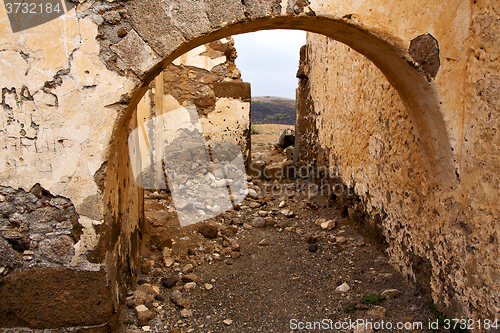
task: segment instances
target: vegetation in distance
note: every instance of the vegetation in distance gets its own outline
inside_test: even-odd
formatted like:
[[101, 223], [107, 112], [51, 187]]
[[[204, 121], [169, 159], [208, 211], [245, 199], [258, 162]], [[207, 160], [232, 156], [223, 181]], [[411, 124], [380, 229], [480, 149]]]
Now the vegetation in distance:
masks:
[[266, 96], [259, 97], [252, 97], [251, 110], [251, 115], [252, 123], [257, 124], [270, 124], [293, 125], [295, 124], [295, 100], [286, 98]]

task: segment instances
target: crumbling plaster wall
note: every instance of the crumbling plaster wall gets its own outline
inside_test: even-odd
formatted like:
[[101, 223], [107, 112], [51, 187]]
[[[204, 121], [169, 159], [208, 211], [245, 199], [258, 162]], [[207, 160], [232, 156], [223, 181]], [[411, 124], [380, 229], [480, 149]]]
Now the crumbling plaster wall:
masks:
[[[418, 134], [414, 130], [414, 123], [398, 93], [379, 70], [367, 59], [350, 48], [324, 36], [309, 34], [308, 39], [305, 72], [302, 81], [302, 100], [310, 101], [312, 106], [301, 111], [308, 117], [316, 120], [312, 126], [319, 132], [315, 138], [306, 138], [310, 131], [302, 131], [304, 144], [318, 144], [317, 163], [330, 166], [334, 176], [337, 172], [346, 188], [352, 188], [362, 201], [366, 218], [364, 222], [375, 233], [378, 228], [388, 246], [387, 251], [393, 263], [449, 316], [455, 318], [500, 318], [499, 252], [498, 237], [500, 233], [498, 196], [499, 192], [498, 127], [499, 104], [498, 53], [500, 21], [497, 2], [468, 3], [464, 1], [446, 5], [446, 14], [438, 21], [430, 18], [431, 14], [426, 9], [420, 18], [439, 43], [440, 61], [441, 66], [436, 77], [428, 77], [438, 90], [455, 162], [457, 181], [450, 187], [444, 186], [431, 175], [423, 163]], [[408, 41], [418, 36], [418, 31], [407, 29]], [[399, 20], [402, 16], [391, 16], [391, 20]], [[434, 11], [445, 10], [436, 5]], [[398, 22], [408, 28], [409, 23]], [[352, 210], [353, 218], [360, 218]]]
[[[443, 3], [431, 1], [389, 3], [377, 1], [303, 0], [170, 0], [103, 1], [83, 0], [69, 13], [46, 24], [15, 34], [11, 32], [4, 7], [0, 5], [0, 68], [2, 80], [2, 131], [0, 135], [0, 182], [7, 203], [15, 202], [18, 195], [47, 206], [24, 210], [30, 215], [39, 208], [50, 208], [51, 203], [26, 195], [38, 182], [49, 197], [63, 198], [74, 208], [79, 225], [97, 238], [97, 243], [81, 243], [80, 264], [71, 267], [72, 259], [56, 267], [9, 270], [0, 289], [18, 307], [5, 326], [21, 325], [33, 327], [54, 327], [96, 325], [104, 331], [113, 326], [119, 304], [134, 281], [140, 235], [138, 227], [143, 216], [142, 207], [143, 193], [133, 180], [126, 137], [137, 125], [136, 106], [148, 88], [150, 82], [174, 59], [196, 47], [234, 34], [274, 28], [302, 29], [326, 35], [348, 45], [368, 58], [378, 67], [399, 95], [411, 120], [428, 181], [441, 199], [453, 196], [450, 207], [465, 212], [474, 222], [471, 235], [480, 240], [464, 250], [461, 238], [434, 245], [447, 251], [472, 251], [471, 262], [454, 271], [457, 288], [445, 290], [444, 298], [456, 298], [464, 306], [463, 313], [473, 312], [477, 318], [482, 312], [473, 308], [480, 295], [485, 295], [481, 304], [491, 312], [491, 292], [499, 289], [495, 284], [485, 285], [500, 267], [498, 260], [489, 257], [497, 248], [496, 227], [497, 177], [494, 169], [497, 98], [497, 64], [498, 7], [494, 1], [473, 2], [456, 0]], [[442, 63], [437, 78], [428, 83], [426, 74], [413, 62], [408, 50], [412, 38], [429, 32], [439, 41]], [[40, 281], [51, 287], [41, 294], [35, 303], [14, 297]], [[70, 294], [77, 285], [81, 302], [70, 308], [65, 300], [51, 296], [51, 292]], [[410, 240], [409, 254], [421, 255], [426, 243], [426, 238]], [[471, 276], [472, 289], [461, 287], [463, 275]], [[444, 228], [444, 219], [436, 219], [431, 230]], [[65, 316], [50, 316], [38, 308], [45, 308]], [[20, 278], [23, 282], [17, 291], [9, 292]], [[492, 236], [489, 248], [483, 241], [487, 234]], [[103, 306], [93, 313], [93, 303]], [[70, 238], [76, 253], [77, 239]], [[489, 260], [478, 261], [482, 254]], [[57, 226], [51, 219], [49, 227]], [[485, 181], [477, 183], [480, 175]]]

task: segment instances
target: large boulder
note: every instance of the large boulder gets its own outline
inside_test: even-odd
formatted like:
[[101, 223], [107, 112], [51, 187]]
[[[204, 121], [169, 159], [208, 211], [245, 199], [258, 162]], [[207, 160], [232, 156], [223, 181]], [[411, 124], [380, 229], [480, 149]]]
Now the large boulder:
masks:
[[285, 148], [294, 144], [295, 138], [295, 134], [294, 130], [290, 129], [285, 129], [281, 134], [277, 142], [278, 146], [284, 149]]

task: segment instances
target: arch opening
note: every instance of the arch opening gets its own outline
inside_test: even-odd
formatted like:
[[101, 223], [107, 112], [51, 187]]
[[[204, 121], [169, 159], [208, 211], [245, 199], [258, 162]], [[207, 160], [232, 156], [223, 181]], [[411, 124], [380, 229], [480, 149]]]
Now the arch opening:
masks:
[[[429, 180], [445, 189], [452, 187], [455, 182], [453, 160], [445, 126], [440, 110], [437, 96], [427, 78], [419, 72], [411, 62], [402, 41], [391, 41], [371, 33], [358, 24], [350, 23], [348, 19], [340, 20], [318, 17], [303, 16], [305, 17], [280, 17], [256, 19], [248, 22], [234, 24], [199, 35], [181, 44], [141, 76], [141, 84], [136, 87], [130, 100], [125, 103], [127, 110], [115, 127], [113, 143], [110, 150], [106, 191], [109, 210], [107, 216], [116, 233], [131, 233], [134, 237], [118, 236], [124, 245], [116, 253], [114, 260], [109, 260], [110, 265], [115, 260], [130, 267], [131, 284], [135, 283], [135, 271], [138, 267], [140, 238], [137, 225], [133, 220], [141, 221], [144, 215], [142, 190], [129, 181], [134, 178], [131, 173], [129, 158], [124, 138], [137, 126], [134, 119], [134, 113], [137, 105], [144, 95], [153, 79], [175, 59], [198, 46], [236, 34], [271, 29], [284, 29], [303, 30], [324, 35], [350, 47], [371, 61], [384, 75], [401, 98], [411, 120]], [[118, 282], [114, 286], [115, 304], [119, 304], [123, 290]], [[111, 274], [119, 282], [121, 273], [116, 271]], [[129, 230], [124, 230], [123, 226], [128, 224]], [[123, 208], [127, 201], [129, 208]], [[127, 210], [133, 206], [133, 213]], [[127, 214], [129, 221], [124, 223]]]

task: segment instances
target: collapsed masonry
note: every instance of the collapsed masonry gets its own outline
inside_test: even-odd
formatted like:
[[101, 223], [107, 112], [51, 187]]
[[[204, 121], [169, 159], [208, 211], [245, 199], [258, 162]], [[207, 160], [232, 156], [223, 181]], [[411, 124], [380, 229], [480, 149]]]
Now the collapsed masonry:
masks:
[[[150, 85], [150, 88], [138, 104], [137, 109], [137, 121], [139, 127], [145, 126], [152, 143], [154, 143], [153, 132], [160, 133], [166, 130], [152, 127], [151, 119], [182, 108], [191, 107], [196, 109], [206, 142], [229, 142], [238, 145], [242, 152], [244, 161], [248, 163], [250, 156], [250, 101], [251, 97], [250, 84], [242, 81], [240, 72], [234, 62], [237, 56], [232, 37], [227, 37], [195, 48], [175, 60], [162, 71]], [[160, 155], [164, 147], [154, 146], [149, 148], [153, 151], [152, 158], [158, 160], [155, 156]], [[176, 123], [172, 127], [183, 128], [182, 119], [172, 118]], [[149, 161], [143, 160], [142, 165], [143, 169], [148, 168]], [[141, 150], [148, 150], [149, 147], [141, 147]]]

